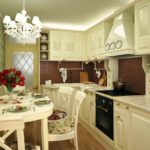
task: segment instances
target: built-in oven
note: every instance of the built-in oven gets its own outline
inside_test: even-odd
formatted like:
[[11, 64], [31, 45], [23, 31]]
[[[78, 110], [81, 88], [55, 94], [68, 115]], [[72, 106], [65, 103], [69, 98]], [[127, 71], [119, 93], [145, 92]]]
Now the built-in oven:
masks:
[[113, 130], [113, 100], [110, 99], [106, 97], [96, 94], [96, 127], [99, 129], [106, 135], [113, 140], [114, 131]]

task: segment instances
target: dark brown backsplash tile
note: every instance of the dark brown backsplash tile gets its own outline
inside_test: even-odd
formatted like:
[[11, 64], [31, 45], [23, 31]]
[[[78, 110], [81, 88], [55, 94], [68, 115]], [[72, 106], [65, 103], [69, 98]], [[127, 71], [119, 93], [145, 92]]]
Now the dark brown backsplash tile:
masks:
[[[99, 79], [97, 78], [95, 74], [94, 65], [93, 63], [83, 64], [83, 68], [85, 68], [82, 70], [82, 62], [62, 62], [59, 64], [55, 61], [41, 61], [40, 64], [40, 71], [41, 69], [40, 76], [40, 80], [41, 84], [44, 84], [45, 82], [45, 80], [52, 80], [52, 83], [61, 83], [63, 82], [61, 77], [61, 73], [59, 72], [58, 68], [67, 68], [67, 78], [66, 83], [79, 83], [80, 81], [80, 72], [82, 71], [86, 71], [87, 72], [89, 77], [89, 81], [96, 83], [98, 83]], [[102, 61], [101, 63], [96, 66], [102, 68], [104, 67], [104, 63]]]
[[140, 57], [136, 58], [132, 58], [120, 59], [119, 62], [119, 78], [121, 78], [124, 82], [125, 80], [125, 86], [126, 90], [134, 92], [137, 92], [141, 94], [145, 94], [145, 75], [144, 71], [142, 67], [142, 58]]

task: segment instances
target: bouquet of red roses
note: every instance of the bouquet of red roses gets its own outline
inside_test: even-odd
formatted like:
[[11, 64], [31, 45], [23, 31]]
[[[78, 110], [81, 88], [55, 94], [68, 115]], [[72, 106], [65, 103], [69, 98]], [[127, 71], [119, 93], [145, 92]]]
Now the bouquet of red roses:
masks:
[[9, 68], [11, 69], [5, 69], [1, 72], [0, 73], [0, 85], [2, 85], [6, 86], [7, 90], [10, 92], [12, 92], [12, 89], [16, 87], [16, 85], [24, 86], [25, 80], [24, 76], [22, 74], [21, 76], [21, 71], [19, 71], [14, 68]]

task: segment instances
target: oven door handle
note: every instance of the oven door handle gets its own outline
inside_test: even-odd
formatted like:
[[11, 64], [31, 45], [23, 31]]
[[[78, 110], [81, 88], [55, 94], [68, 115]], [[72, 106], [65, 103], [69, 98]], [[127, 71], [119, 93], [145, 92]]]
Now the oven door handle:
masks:
[[106, 112], [107, 113], [108, 113], [108, 109], [105, 108], [101, 106], [96, 106], [97, 109], [100, 109]]

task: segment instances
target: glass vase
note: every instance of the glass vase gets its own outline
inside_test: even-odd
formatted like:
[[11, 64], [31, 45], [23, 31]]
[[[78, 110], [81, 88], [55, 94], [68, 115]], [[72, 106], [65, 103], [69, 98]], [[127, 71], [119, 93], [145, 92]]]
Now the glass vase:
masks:
[[9, 86], [6, 86], [8, 98], [10, 100], [14, 99], [13, 98], [13, 88]]

